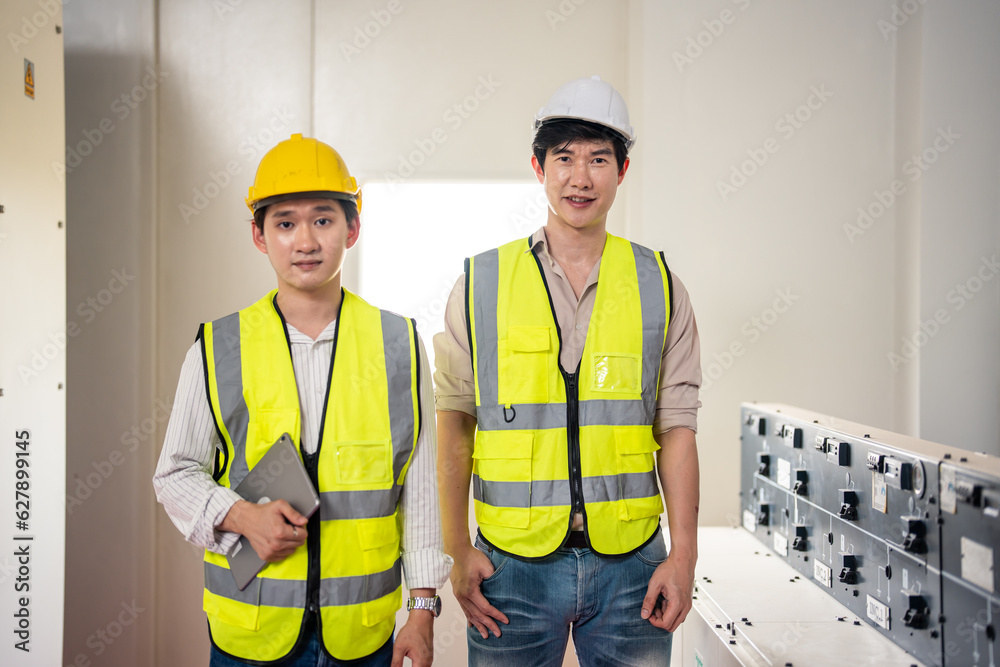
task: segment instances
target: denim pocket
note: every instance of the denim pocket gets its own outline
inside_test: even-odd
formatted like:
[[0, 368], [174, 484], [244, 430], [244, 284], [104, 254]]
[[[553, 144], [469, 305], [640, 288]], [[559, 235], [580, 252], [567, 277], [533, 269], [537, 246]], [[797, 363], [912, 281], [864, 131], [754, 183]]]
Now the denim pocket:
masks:
[[635, 552], [634, 555], [637, 559], [646, 564], [655, 568], [667, 560], [667, 553], [665, 543], [661, 532], [659, 530], [647, 544]]
[[490, 560], [494, 568], [494, 572], [489, 576], [483, 579], [482, 583], [494, 581], [505, 567], [509, 559], [508, 556], [491, 547], [477, 534], [475, 542], [475, 547], [485, 554]]

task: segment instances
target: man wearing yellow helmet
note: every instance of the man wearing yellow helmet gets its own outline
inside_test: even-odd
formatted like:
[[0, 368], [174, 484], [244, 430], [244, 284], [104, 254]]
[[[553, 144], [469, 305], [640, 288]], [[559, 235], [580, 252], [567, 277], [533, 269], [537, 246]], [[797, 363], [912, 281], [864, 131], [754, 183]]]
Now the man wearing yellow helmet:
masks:
[[[436, 444], [428, 363], [413, 320], [377, 309], [341, 287], [341, 271], [347, 250], [356, 244], [360, 230], [361, 193], [338, 152], [320, 141], [294, 134], [264, 155], [246, 201], [255, 217], [251, 229], [254, 245], [269, 258], [278, 286], [252, 306], [202, 326], [184, 364], [154, 483], [159, 500], [187, 539], [205, 549], [204, 607], [208, 616], [212, 647], [211, 665], [401, 665], [405, 655], [416, 665], [432, 664], [433, 620], [441, 610], [436, 591], [446, 580], [451, 560], [442, 553], [434, 467]], [[282, 499], [253, 505], [233, 491], [283, 433], [291, 434], [321, 500], [319, 510], [307, 519]], [[236, 586], [226, 556], [242, 534], [267, 565], [243, 591]], [[410, 588], [409, 619], [392, 642], [396, 611], [401, 607], [401, 572]]]
[[[629, 167], [628, 151], [635, 139], [624, 101], [611, 85], [597, 78], [575, 80], [559, 88], [535, 118], [532, 166], [549, 202], [546, 224], [531, 236], [469, 258], [447, 306], [445, 332], [435, 336], [440, 481], [445, 551], [454, 557], [453, 590], [468, 619], [469, 665], [561, 666], [570, 632], [581, 665], [669, 665], [672, 633], [690, 611], [694, 574], [699, 486], [695, 435], [700, 373], [697, 328], [685, 288], [668, 269], [664, 255], [606, 233], [607, 215]], [[468, 501], [470, 482], [479, 529], [474, 545], [468, 537]], [[665, 504], [667, 509], [671, 547], [669, 558], [658, 520]]]

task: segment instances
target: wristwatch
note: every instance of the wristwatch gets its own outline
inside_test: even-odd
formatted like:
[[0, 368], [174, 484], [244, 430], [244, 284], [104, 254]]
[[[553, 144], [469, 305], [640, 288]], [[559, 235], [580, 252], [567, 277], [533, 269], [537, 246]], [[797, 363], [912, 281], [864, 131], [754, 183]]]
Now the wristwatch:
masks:
[[418, 609], [431, 611], [434, 617], [440, 616], [442, 603], [439, 595], [431, 597], [409, 597], [407, 603], [407, 611]]

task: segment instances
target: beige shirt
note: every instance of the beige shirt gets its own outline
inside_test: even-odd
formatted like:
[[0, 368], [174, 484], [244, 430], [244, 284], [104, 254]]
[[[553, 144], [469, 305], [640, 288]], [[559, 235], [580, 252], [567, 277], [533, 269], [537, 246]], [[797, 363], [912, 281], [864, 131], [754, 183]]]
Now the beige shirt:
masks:
[[[700, 348], [697, 326], [687, 291], [676, 275], [672, 274], [671, 314], [661, 364], [657, 408], [653, 426], [654, 434], [660, 434], [679, 426], [697, 430], [698, 391], [701, 383]], [[475, 389], [465, 313], [465, 275], [459, 278], [450, 294], [445, 313], [445, 330], [433, 337], [436, 370], [434, 377], [436, 409], [444, 411], [460, 411], [475, 417]], [[547, 242], [544, 227], [531, 235], [532, 247], [537, 250], [562, 336], [560, 363], [567, 370], [576, 369], [581, 360], [587, 332], [595, 301], [600, 262], [595, 263], [579, 300], [562, 268], [547, 251]]]

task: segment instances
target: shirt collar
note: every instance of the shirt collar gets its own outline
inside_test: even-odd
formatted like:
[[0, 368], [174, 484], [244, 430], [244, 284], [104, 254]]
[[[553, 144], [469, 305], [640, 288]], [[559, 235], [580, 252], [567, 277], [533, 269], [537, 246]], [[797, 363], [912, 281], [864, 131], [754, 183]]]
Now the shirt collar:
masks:
[[311, 338], [297, 329], [289, 323], [286, 323], [289, 339], [292, 344], [311, 344], [323, 342], [332, 341], [335, 336], [337, 319], [335, 318], [324, 329], [315, 340]]

